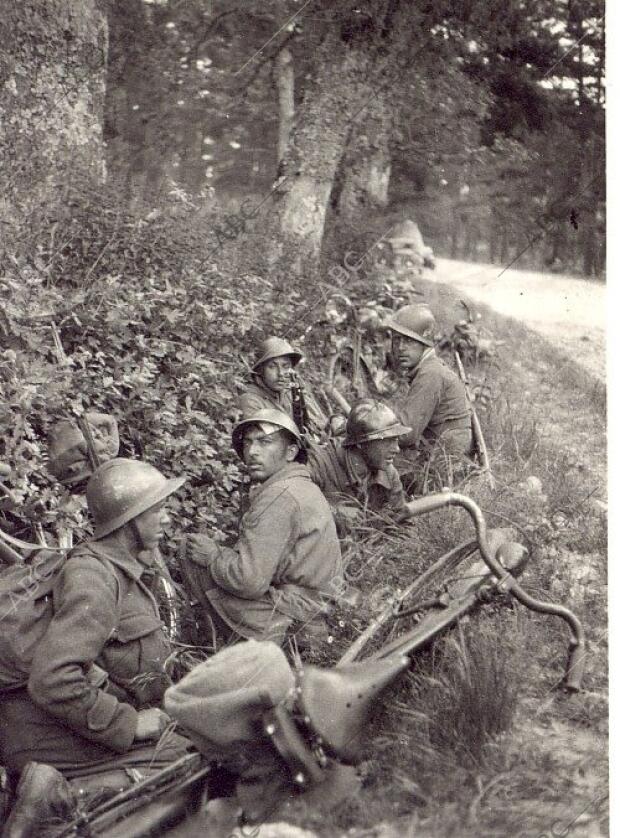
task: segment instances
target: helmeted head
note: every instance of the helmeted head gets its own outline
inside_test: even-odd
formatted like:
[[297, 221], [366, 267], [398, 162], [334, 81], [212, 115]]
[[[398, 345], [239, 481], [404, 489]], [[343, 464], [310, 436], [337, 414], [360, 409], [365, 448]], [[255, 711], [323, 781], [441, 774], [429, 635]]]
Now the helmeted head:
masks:
[[290, 382], [290, 373], [303, 358], [303, 355], [284, 339], [276, 337], [268, 337], [259, 344], [256, 351], [256, 359], [252, 368], [253, 374], [259, 376], [267, 387], [275, 392], [279, 392], [287, 387]]
[[434, 346], [433, 337], [436, 324], [434, 316], [427, 304], [412, 304], [404, 307], [397, 311], [387, 324], [392, 333], [392, 356], [404, 372], [415, 369], [419, 363], [425, 351]]
[[429, 347], [434, 347], [433, 335], [436, 324], [435, 318], [429, 306], [423, 303], [408, 305], [398, 310], [388, 323], [388, 328], [393, 332], [417, 341]]
[[[118, 530], [130, 522], [138, 519], [150, 510], [155, 510], [161, 507], [166, 498], [178, 489], [185, 481], [185, 477], [168, 479], [155, 467], [145, 462], [123, 458], [116, 458], [105, 463], [96, 470], [87, 484], [86, 493], [87, 504], [95, 523], [94, 538], [99, 539]], [[149, 534], [146, 526], [143, 534], [147, 539], [155, 540], [155, 544], [143, 544], [144, 547], [155, 545], [161, 535], [158, 530]]]
[[393, 411], [386, 404], [371, 398], [367, 398], [359, 401], [354, 405], [347, 419], [344, 446], [350, 448], [357, 448], [368, 466], [374, 469], [384, 468], [392, 462], [399, 449], [398, 441], [400, 437], [410, 432], [411, 428], [402, 425]]
[[[87, 444], [82, 432], [73, 420], [61, 420], [51, 428], [49, 439], [49, 471], [64, 485], [73, 488], [91, 476], [93, 471], [89, 458]], [[85, 418], [90, 428], [97, 456], [103, 462], [117, 456], [120, 446], [117, 422], [112, 415], [100, 413], [86, 413]]]
[[300, 431], [290, 416], [276, 409], [266, 408], [255, 412], [238, 423], [233, 430], [232, 444], [237, 454], [248, 468], [251, 476], [256, 482], [262, 482], [289, 463], [298, 459], [303, 449], [303, 439]]

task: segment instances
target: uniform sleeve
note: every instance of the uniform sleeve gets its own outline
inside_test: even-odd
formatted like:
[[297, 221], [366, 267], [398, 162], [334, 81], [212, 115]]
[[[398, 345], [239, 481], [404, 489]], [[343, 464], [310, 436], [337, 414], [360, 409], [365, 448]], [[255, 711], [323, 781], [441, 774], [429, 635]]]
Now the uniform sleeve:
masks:
[[324, 465], [324, 453], [320, 446], [310, 441], [307, 445], [307, 461], [306, 466], [310, 474], [312, 480], [324, 493], [326, 485], [326, 477]]
[[244, 416], [248, 416], [266, 407], [267, 406], [265, 400], [259, 395], [250, 391], [246, 391], [239, 396], [238, 406]]
[[119, 752], [127, 751], [134, 741], [138, 713], [131, 705], [121, 702], [114, 696], [91, 684], [87, 678], [88, 670], [98, 657], [116, 627], [118, 614], [117, 580], [105, 566], [94, 557], [69, 558], [61, 572], [54, 591], [54, 616], [34, 656], [28, 686], [29, 694], [34, 702], [86, 739], [99, 743]]
[[321, 409], [313, 394], [312, 394], [308, 387], [305, 391], [305, 401], [308, 418], [309, 430], [318, 436], [325, 430], [327, 423], [327, 418]]
[[242, 598], [257, 599], [264, 595], [272, 584], [274, 577], [283, 557], [289, 553], [295, 543], [298, 529], [299, 506], [291, 494], [280, 486], [274, 486], [273, 491], [264, 494], [255, 508], [244, 516], [240, 538], [234, 548], [219, 547], [210, 564], [212, 578], [222, 589]]
[[440, 377], [421, 370], [408, 392], [406, 398], [395, 407], [395, 411], [401, 423], [411, 428], [411, 432], [399, 438], [400, 448], [414, 447], [420, 440], [424, 431], [429, 424], [440, 401], [441, 397], [442, 382]]

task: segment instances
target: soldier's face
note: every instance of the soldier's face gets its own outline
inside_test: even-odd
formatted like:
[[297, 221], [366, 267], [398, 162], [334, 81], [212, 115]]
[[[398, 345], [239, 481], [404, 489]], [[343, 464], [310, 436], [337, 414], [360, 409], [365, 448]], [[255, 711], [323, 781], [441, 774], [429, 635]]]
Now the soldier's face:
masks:
[[290, 356], [281, 356], [272, 359], [263, 364], [261, 368], [260, 375], [268, 389], [279, 393], [290, 385], [290, 374], [293, 367]]
[[295, 459], [298, 452], [298, 446], [291, 443], [286, 433], [279, 431], [267, 435], [259, 426], [249, 426], [243, 436], [243, 460], [249, 472], [252, 482], [263, 482]]
[[399, 450], [398, 437], [392, 437], [387, 439], [369, 441], [359, 446], [363, 458], [367, 466], [373, 471], [387, 468], [388, 465], [392, 464], [395, 457]]
[[393, 332], [392, 335], [392, 355], [398, 365], [400, 371], [407, 372], [414, 369], [419, 363], [424, 352], [427, 348], [424, 344], [412, 338]]
[[166, 506], [165, 501], [162, 502], [148, 509], [133, 519], [134, 529], [140, 543], [141, 550], [152, 550], [157, 546], [164, 534], [164, 528], [170, 524], [171, 522]]

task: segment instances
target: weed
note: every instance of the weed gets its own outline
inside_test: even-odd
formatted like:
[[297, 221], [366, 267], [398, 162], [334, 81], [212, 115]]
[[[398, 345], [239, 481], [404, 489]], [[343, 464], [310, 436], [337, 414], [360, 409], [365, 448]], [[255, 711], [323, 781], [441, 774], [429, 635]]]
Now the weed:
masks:
[[519, 686], [517, 674], [499, 635], [482, 631], [479, 625], [467, 634], [461, 627], [457, 637], [449, 637], [444, 641], [440, 662], [428, 676], [421, 676], [421, 691], [428, 718], [429, 742], [438, 748], [451, 751], [458, 760], [480, 764], [483, 760], [485, 747], [490, 740], [509, 729], [515, 712]]

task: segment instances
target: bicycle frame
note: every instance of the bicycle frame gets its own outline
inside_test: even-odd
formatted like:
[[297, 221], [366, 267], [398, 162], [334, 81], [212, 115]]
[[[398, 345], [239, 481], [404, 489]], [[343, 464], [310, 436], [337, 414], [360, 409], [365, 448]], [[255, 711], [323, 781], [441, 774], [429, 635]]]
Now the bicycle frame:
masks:
[[536, 612], [561, 617], [568, 625], [571, 632], [568, 655], [563, 683], [567, 690], [579, 691], [585, 666], [585, 635], [581, 622], [567, 607], [536, 599], [528, 594], [519, 584], [509, 571], [498, 560], [491, 550], [487, 538], [487, 527], [481, 510], [471, 498], [451, 491], [446, 491], [411, 501], [407, 505], [410, 517], [414, 517], [444, 508], [456, 506], [465, 510], [471, 518], [476, 532], [478, 547], [483, 561], [497, 580], [497, 587], [504, 592], [508, 592], [529, 609]]

